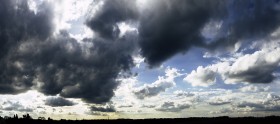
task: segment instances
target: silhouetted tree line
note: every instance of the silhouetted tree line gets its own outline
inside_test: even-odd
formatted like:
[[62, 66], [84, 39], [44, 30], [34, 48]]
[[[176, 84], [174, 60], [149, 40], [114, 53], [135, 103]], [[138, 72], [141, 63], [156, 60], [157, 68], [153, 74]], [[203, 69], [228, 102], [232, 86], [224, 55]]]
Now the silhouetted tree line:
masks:
[[0, 115], [0, 124], [19, 124], [23, 123], [24, 124], [133, 124], [141, 124], [150, 123], [171, 124], [248, 124], [252, 123], [257, 124], [272, 124], [279, 123], [280, 121], [280, 116], [255, 117], [240, 117], [232, 118], [227, 116], [208, 118], [210, 117], [201, 117], [181, 118], [160, 118], [154, 119], [156, 118], [144, 119], [135, 119], [137, 120], [131, 119], [116, 119], [111, 120], [107, 119], [101, 120], [67, 120], [63, 119], [59, 120], [53, 120], [49, 116], [47, 120], [45, 117], [38, 117], [37, 119], [33, 119], [29, 114], [26, 114], [19, 118], [17, 114], [16, 114], [12, 117], [7, 117], [9, 116], [1, 117]]

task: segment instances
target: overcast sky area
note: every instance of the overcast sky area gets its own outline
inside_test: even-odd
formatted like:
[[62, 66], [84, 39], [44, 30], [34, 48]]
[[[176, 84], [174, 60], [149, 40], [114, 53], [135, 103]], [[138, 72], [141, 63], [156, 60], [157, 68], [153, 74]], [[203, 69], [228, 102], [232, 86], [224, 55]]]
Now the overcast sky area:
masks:
[[22, 115], [28, 113], [34, 118], [43, 117], [50, 117], [54, 119], [88, 119], [113, 118], [172, 118], [228, 116], [235, 117], [280, 115], [280, 1], [276, 0], [0, 0], [0, 116]]

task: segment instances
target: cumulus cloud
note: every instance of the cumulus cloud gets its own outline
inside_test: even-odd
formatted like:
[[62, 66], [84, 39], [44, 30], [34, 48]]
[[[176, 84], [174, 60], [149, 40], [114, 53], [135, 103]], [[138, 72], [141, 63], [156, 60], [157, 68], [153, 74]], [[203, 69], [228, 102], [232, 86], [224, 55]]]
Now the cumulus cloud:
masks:
[[[166, 60], [178, 53], [183, 53], [195, 46], [213, 50], [234, 44], [245, 39], [265, 38], [278, 27], [279, 19], [279, 12], [276, 7], [277, 3], [274, 1], [244, 1], [240, 0], [230, 1], [217, 0], [213, 1], [195, 0], [174, 1], [172, 0], [157, 0], [152, 2], [144, 9], [140, 11], [135, 1], [127, 0], [105, 0], [101, 7], [91, 16], [86, 20], [85, 24], [93, 31], [97, 34], [95, 37], [83, 39], [78, 41], [70, 36], [67, 31], [61, 31], [57, 34], [54, 34], [54, 16], [52, 10], [52, 6], [47, 2], [43, 2], [36, 7], [36, 13], [27, 1], [3, 0], [0, 6], [0, 82], [0, 94], [16, 94], [24, 92], [31, 89], [35, 89], [47, 95], [59, 95], [65, 98], [80, 98], [87, 102], [100, 104], [110, 101], [119, 82], [116, 79], [124, 73], [130, 73], [130, 69], [135, 66], [134, 63], [138, 64], [132, 57], [136, 51], [140, 49], [140, 53], [147, 63], [152, 67], [159, 65]], [[257, 51], [252, 54], [248, 54], [236, 59], [234, 62], [226, 62], [215, 64], [216, 68], [200, 67], [184, 78], [194, 86], [207, 86], [215, 82], [214, 74], [218, 72], [226, 83], [246, 82], [255, 83], [267, 83], [272, 82], [275, 77], [273, 73], [279, 65], [280, 57], [278, 47], [267, 50], [261, 50]], [[155, 96], [169, 88], [175, 85], [174, 78], [177, 74], [171, 71], [165, 77], [161, 77], [152, 84], [145, 85], [134, 92], [137, 97], [141, 99], [148, 97]], [[206, 38], [202, 33], [205, 26], [209, 28], [209, 22], [219, 21], [222, 20], [217, 31], [218, 33], [212, 36], [210, 40]], [[138, 30], [123, 34], [120, 38], [120, 23], [132, 22]], [[138, 62], [142, 62], [141, 58]]]
[[208, 102], [209, 105], [213, 105], [215, 106], [229, 104], [233, 101], [231, 99], [225, 98], [213, 97], [215, 98], [211, 98]]
[[[159, 65], [160, 64], [167, 59], [178, 53], [184, 53], [194, 46], [206, 48], [213, 51], [231, 47], [239, 41], [246, 41], [246, 39], [255, 38], [262, 38], [267, 36], [275, 30], [276, 30], [279, 24], [278, 18], [279, 12], [275, 7], [278, 3], [274, 1], [270, 1], [268, 2], [264, 0], [256, 1], [251, 1], [233, 0], [227, 1], [217, 0], [213, 1], [193, 0], [176, 1], [168, 0], [159, 0], [151, 3], [147, 11], [144, 11], [140, 19], [139, 34], [140, 40], [139, 42], [142, 54], [145, 58], [146, 62], [153, 66]], [[218, 29], [216, 31], [218, 33], [209, 38], [202, 34], [201, 30], [206, 28], [210, 22], [221, 22]]]
[[[11, 61], [10, 54], [15, 54], [15, 49], [25, 40], [32, 38], [38, 39], [38, 42], [47, 38], [52, 34], [53, 29], [52, 22], [52, 18], [51, 7], [48, 3], [43, 3], [40, 8], [36, 14], [31, 10], [29, 9], [27, 1], [3, 0], [0, 6], [0, 15], [1, 19], [0, 24], [0, 67], [0, 93], [5, 94], [11, 94], [20, 93], [30, 89], [32, 85], [32, 79], [24, 71], [18, 71], [14, 68], [21, 68], [23, 65], [19, 62], [15, 61]], [[15, 66], [10, 64], [15, 63]]]
[[157, 106], [155, 105], [149, 104], [145, 104], [141, 106], [144, 108], [155, 108]]
[[132, 104], [128, 104], [126, 105], [119, 105], [118, 108], [129, 108], [134, 106]]
[[151, 84], [146, 84], [143, 86], [139, 88], [135, 89], [135, 91], [133, 92], [138, 99], [143, 99], [147, 97], [150, 97], [155, 96], [161, 93], [166, 91], [166, 89], [170, 88], [176, 85], [174, 79], [179, 76], [182, 75], [177, 71], [180, 71], [174, 68], [167, 68], [165, 71], [165, 77], [158, 77], [158, 80], [154, 82]]
[[104, 106], [91, 106], [90, 109], [91, 111], [96, 112], [116, 112], [116, 111], [115, 107], [111, 104], [108, 104]]
[[212, 70], [208, 68], [204, 68], [201, 66], [200, 66], [196, 69], [198, 70], [194, 70], [184, 78], [184, 82], [185, 81], [189, 83], [193, 86], [201, 86], [206, 87], [210, 85], [213, 85], [216, 81], [216, 72], [215, 72]]
[[223, 8], [223, 1], [216, 0], [216, 1], [187, 0], [174, 1], [172, 0], [156, 0], [151, 3], [152, 5], [148, 7], [148, 12], [144, 11], [140, 20], [139, 33], [140, 40], [139, 43], [141, 50], [142, 55], [145, 57], [145, 61], [152, 66], [158, 66], [164, 61], [176, 54], [179, 53], [185, 52], [193, 46], [201, 46], [204, 44], [202, 40], [203, 39], [200, 34], [200, 30], [209, 19], [212, 15], [214, 18], [215, 9], [218, 11]]
[[[216, 77], [219, 76], [223, 79], [226, 84], [233, 84], [241, 82], [252, 83], [268, 83], [272, 82], [275, 78], [274, 72], [277, 71], [278, 66], [279, 68], [280, 57], [278, 53], [280, 52], [279, 45], [280, 44], [276, 44], [277, 47], [271, 47], [263, 46], [259, 48], [261, 49], [256, 51], [251, 54], [242, 54], [242, 53], [238, 56], [231, 59], [221, 60], [215, 64], [209, 65], [205, 67], [204, 68], [200, 66], [185, 78], [185, 81], [191, 82], [195, 84], [195, 83], [199, 82], [197, 85], [199, 84], [205, 84], [206, 87], [207, 81], [211, 83], [214, 83]], [[274, 42], [279, 43], [279, 41], [271, 41], [269, 42]]]
[[[121, 38], [105, 38], [105, 34], [98, 37], [84, 39], [80, 42], [70, 36], [67, 31], [61, 31], [57, 34], [53, 35], [52, 18], [51, 6], [44, 4], [41, 6], [36, 14], [29, 9], [26, 1], [15, 2], [14, 0], [10, 1], [5, 0], [1, 6], [0, 16], [4, 18], [0, 22], [1, 31], [0, 36], [1, 41], [0, 62], [0, 78], [0, 93], [5, 94], [11, 94], [21, 93], [30, 89], [35, 89], [47, 95], [59, 95], [63, 97], [72, 98], [82, 98], [85, 102], [100, 103], [108, 102], [114, 94], [113, 90], [118, 86], [119, 82], [115, 79], [122, 74], [126, 74], [134, 65], [132, 55], [135, 48], [135, 37], [133, 33], [127, 34]], [[101, 33], [102, 34], [102, 30], [94, 30]], [[89, 19], [94, 22], [96, 18]]]
[[103, 6], [98, 10], [97, 11], [94, 16], [86, 21], [86, 25], [90, 27], [93, 30], [99, 35], [103, 38], [109, 39], [113, 39], [118, 37], [120, 33], [120, 30], [117, 24], [121, 22], [129, 21], [130, 20], [135, 19], [138, 17], [138, 13], [137, 8], [135, 2], [137, 1], [125, 0], [105, 0]]
[[[279, 23], [278, 18], [279, 12], [277, 9], [277, 2], [273, 1], [268, 2], [263, 0], [257, 1], [252, 1], [232, 0], [228, 1], [218, 0], [213, 1], [193, 0], [181, 0], [177, 1], [169, 0], [159, 0], [151, 1], [145, 6], [138, 7], [135, 1], [124, 0], [112, 1], [109, 2], [106, 0], [100, 9], [95, 13], [93, 17], [87, 20], [86, 24], [99, 35], [103, 38], [108, 39], [113, 39], [119, 36], [120, 32], [118, 24], [127, 21], [135, 22], [139, 32], [138, 39], [138, 43], [141, 50], [141, 53], [147, 63], [152, 67], [157, 66], [169, 58], [179, 53], [183, 53], [194, 47], [203, 47], [213, 51], [234, 46], [237, 42], [252, 38], [264, 38], [277, 29]], [[215, 35], [208, 34], [206, 30], [212, 30], [208, 28], [215, 28]], [[210, 25], [219, 25], [214, 27]]]
[[179, 97], [182, 96], [187, 97], [191, 97], [195, 95], [194, 93], [184, 91], [180, 90], [178, 90], [174, 92], [175, 95]]
[[268, 94], [263, 100], [259, 101], [243, 101], [233, 104], [232, 108], [233, 107], [236, 111], [279, 111], [280, 109], [280, 97], [277, 95], [272, 94]]
[[46, 99], [45, 104], [49, 106], [55, 107], [66, 106], [71, 106], [75, 105], [75, 103], [71, 101], [61, 97], [50, 97]]
[[168, 102], [165, 102], [155, 109], [158, 111], [171, 112], [179, 112], [185, 109], [190, 108], [191, 105], [187, 103], [177, 103], [166, 101]]
[[277, 68], [279, 66], [280, 58], [279, 54], [280, 50], [279, 48], [274, 48], [276, 49], [268, 50], [264, 50], [256, 51], [255, 53], [251, 54], [247, 54], [237, 59], [233, 64], [228, 66], [227, 68], [227, 72], [223, 74], [225, 79], [225, 82], [230, 83], [240, 82], [259, 83], [269, 83], [273, 81], [275, 77], [274, 78], [273, 73]]
[[211, 111], [208, 113], [213, 114], [228, 114], [233, 112], [234, 110], [231, 108], [223, 108], [217, 111]]
[[10, 100], [3, 102], [2, 107], [1, 109], [7, 111], [11, 111], [26, 112], [33, 112], [34, 109], [30, 107], [26, 106], [23, 106], [20, 102], [16, 101], [8, 101]]
[[261, 92], [268, 91], [270, 88], [270, 86], [265, 87], [261, 87], [252, 85], [248, 85], [248, 86], [241, 87], [239, 90], [243, 92]]

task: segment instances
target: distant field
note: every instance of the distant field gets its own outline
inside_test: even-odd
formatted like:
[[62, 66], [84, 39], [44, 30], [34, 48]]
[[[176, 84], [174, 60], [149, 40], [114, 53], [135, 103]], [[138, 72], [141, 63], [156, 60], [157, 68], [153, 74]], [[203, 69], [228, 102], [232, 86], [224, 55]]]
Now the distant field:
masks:
[[252, 124], [250, 123], [257, 124], [272, 124], [279, 123], [280, 121], [280, 117], [274, 116], [271, 116], [267, 117], [253, 117], [233, 118], [226, 117], [206, 118], [194, 118], [174, 119], [140, 119], [136, 120], [128, 119], [108, 120], [43, 120], [25, 119], [19, 118], [21, 119], [15, 119], [11, 118], [7, 119], [2, 119], [0, 120], [0, 124], [17, 124], [21, 123], [26, 124]]

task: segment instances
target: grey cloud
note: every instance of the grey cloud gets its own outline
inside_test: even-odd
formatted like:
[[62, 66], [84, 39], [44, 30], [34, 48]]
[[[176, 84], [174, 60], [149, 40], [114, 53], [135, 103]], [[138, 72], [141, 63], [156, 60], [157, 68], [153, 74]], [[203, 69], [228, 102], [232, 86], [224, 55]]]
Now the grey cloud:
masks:
[[217, 106], [224, 105], [232, 103], [234, 98], [230, 97], [230, 96], [225, 95], [223, 96], [216, 96], [212, 97], [208, 100], [208, 104], [210, 105]]
[[213, 42], [208, 46], [213, 48], [230, 46], [232, 45], [240, 40], [255, 39], [268, 37], [267, 36], [279, 27], [279, 9], [278, 11], [277, 7], [279, 4], [279, 2], [274, 0], [263, 0], [251, 1], [235, 0], [231, 0], [226, 4], [228, 5], [227, 10], [227, 15], [225, 19], [224, 17], [224, 22], [221, 28], [221, 32], [224, 32], [221, 36], [215, 39], [216, 41]]
[[208, 113], [213, 114], [228, 114], [234, 112], [233, 108], [223, 108], [217, 111], [211, 111]]
[[173, 87], [175, 85], [174, 81], [167, 80], [165, 79], [160, 79], [162, 80], [157, 80], [157, 81], [151, 84], [145, 85], [137, 89], [136, 88], [134, 92], [133, 90], [134, 95], [139, 99], [143, 99], [147, 97], [150, 97], [155, 96], [161, 93], [162, 92], [166, 91], [166, 89]]
[[91, 106], [90, 109], [92, 112], [116, 112], [116, 110], [114, 106], [110, 104], [103, 106]]
[[173, 102], [165, 102], [157, 108], [156, 109], [157, 111], [172, 112], [179, 112], [185, 109], [190, 108], [190, 105], [185, 103], [180, 104], [176, 104]]
[[279, 111], [280, 109], [280, 97], [276, 95], [270, 94], [268, 94], [266, 98], [263, 99], [263, 101], [253, 102], [248, 101], [244, 101], [234, 104], [233, 103], [233, 107], [238, 108], [243, 108], [247, 107], [251, 108], [250, 111]]
[[182, 97], [180, 96], [187, 97], [191, 97], [195, 95], [194, 93], [184, 91], [178, 90], [180, 91], [175, 91], [174, 94], [178, 97]]
[[132, 105], [121, 105], [117, 107], [121, 108], [129, 108], [134, 106]]
[[[135, 2], [121, 0], [117, 2], [115, 1], [105, 1], [104, 6], [98, 12], [94, 18], [87, 21], [87, 25], [105, 38], [114, 38], [118, 33], [118, 28], [116, 24], [123, 21], [131, 20], [139, 23], [138, 29], [139, 35], [139, 46], [141, 50], [141, 53], [147, 63], [152, 67], [160, 65], [164, 61], [177, 54], [186, 52], [193, 47], [202, 47], [212, 51], [234, 46], [235, 43], [239, 41], [245, 41], [248, 39], [252, 39], [265, 38], [279, 26], [279, 12], [277, 6], [279, 3], [273, 0], [260, 0], [254, 1], [232, 0], [227, 1], [221, 0], [208, 1], [200, 0], [162, 0], [148, 1], [151, 2], [145, 9], [140, 12], [137, 12]], [[204, 37], [201, 31], [210, 21], [218, 21], [222, 23], [214, 38], [208, 39]]]
[[9, 8], [15, 8], [15, 1], [8, 1], [4, 0], [2, 5], [0, 14], [3, 18], [0, 22], [0, 37], [1, 41], [0, 60], [0, 93], [5, 94], [12, 94], [21, 93], [32, 88], [36, 89], [41, 92], [48, 95], [59, 95], [66, 98], [80, 98], [85, 101], [98, 104], [108, 102], [114, 94], [113, 90], [116, 88], [119, 83], [116, 79], [121, 74], [130, 74], [130, 68], [134, 66], [133, 60], [131, 55], [135, 49], [135, 37], [133, 33], [127, 34], [121, 38], [109, 39], [102, 35], [93, 39], [84, 39], [81, 43], [70, 37], [66, 31], [62, 31], [53, 37], [52, 16], [52, 12], [49, 10], [47, 5], [42, 5], [37, 14], [29, 10], [28, 6], [26, 1], [19, 2], [19, 9], [15, 10]]
[[218, 17], [218, 14], [223, 15], [222, 13], [213, 14], [216, 12], [225, 12], [223, 11], [219, 11], [224, 9], [224, 1], [217, 0], [213, 1], [193, 0], [155, 0], [148, 12], [143, 14], [140, 20], [139, 33], [140, 40], [139, 43], [141, 50], [142, 55], [145, 57], [145, 61], [152, 66], [158, 66], [164, 61], [176, 54], [185, 52], [194, 46], [204, 46], [203, 39], [201, 36], [200, 31], [203, 27], [205, 23], [209, 21], [210, 18], [214, 18]]
[[215, 100], [217, 101], [211, 101], [207, 103], [210, 105], [218, 106], [221, 105], [229, 104], [232, 102], [230, 101], [219, 99]]
[[249, 70], [243, 72], [237, 73], [233, 73], [226, 76], [231, 79], [236, 79], [241, 81], [239, 82], [243, 82], [258, 83], [268, 83], [272, 82], [275, 78], [272, 73], [273, 73], [274, 70], [276, 66], [273, 68], [269, 67], [265, 68], [259, 67], [253, 68]]
[[249, 107], [253, 107], [255, 109], [264, 109], [265, 107], [263, 104], [259, 103], [250, 102], [242, 101], [244, 102], [240, 102], [236, 104], [236, 107], [241, 108]]
[[157, 106], [153, 105], [147, 105], [145, 104], [141, 106], [144, 108], [155, 108]]
[[87, 20], [86, 25], [96, 32], [98, 34], [103, 38], [110, 39], [114, 39], [118, 37], [120, 32], [119, 28], [117, 25], [117, 23], [130, 20], [136, 19], [138, 16], [138, 12], [137, 7], [135, 3], [137, 1], [133, 0], [104, 0], [104, 3], [101, 9], [97, 10], [96, 14], [91, 18]]
[[50, 97], [46, 99], [45, 104], [49, 106], [55, 107], [66, 106], [72, 106], [76, 104], [76, 103], [73, 102], [64, 98], [60, 97]]
[[268, 91], [270, 88], [270, 86], [265, 87], [261, 86], [256, 86], [258, 85], [254, 86], [256, 85], [250, 85], [242, 87], [239, 89], [239, 90], [243, 92], [261, 92]]
[[128, 108], [133, 107], [133, 104], [129, 104], [125, 105], [119, 105], [118, 108]]
[[260, 101], [253, 101], [255, 100], [249, 101], [243, 101], [234, 103], [232, 102], [231, 106], [228, 108], [223, 108], [217, 111], [211, 111], [210, 114], [229, 114], [235, 112], [258, 112], [258, 111], [262, 112], [269, 111], [273, 112], [278, 112], [280, 109], [280, 97], [276, 95], [270, 94], [269, 94]]
[[22, 105], [21, 103], [12, 101], [6, 101], [2, 104], [2, 108], [0, 109], [7, 111], [12, 111], [27, 112], [33, 112], [33, 108], [27, 107]]
[[114, 94], [112, 90], [117, 87], [118, 83], [115, 79], [118, 77], [120, 72], [127, 72], [134, 64], [131, 55], [130, 55], [133, 50], [133, 39], [130, 37], [124, 37], [113, 42], [99, 39], [86, 39], [80, 44], [74, 39], [69, 37], [68, 33], [62, 31], [58, 36], [51, 38], [44, 42], [39, 43], [31, 40], [20, 45], [16, 55], [11, 57], [22, 63], [23, 67], [18, 71], [24, 71], [27, 76], [33, 79], [30, 81], [36, 82], [34, 87], [35, 87], [41, 92], [50, 95], [54, 95], [59, 94], [63, 97], [70, 98], [82, 98], [85, 102], [100, 103], [108, 102]]
[[[11, 54], [15, 54], [15, 50], [17, 46], [18, 46], [23, 42], [29, 39], [35, 39], [39, 42], [49, 37], [53, 31], [52, 20], [51, 6], [45, 3], [41, 6], [36, 14], [28, 8], [28, 4], [27, 1], [5, 0], [1, 0], [0, 11], [0, 60], [0, 94], [11, 94], [20, 93], [25, 91], [29, 89], [32, 85], [32, 81], [25, 72], [20, 71], [16, 71], [14, 66], [10, 65], [11, 59], [9, 55]], [[14, 60], [11, 61], [15, 62]]]
[[[275, 8], [279, 3], [272, 0], [266, 1], [268, 0], [249, 1], [237, 0], [222, 1], [218, 0], [211, 1], [189, 0], [179, 1], [166, 0], [155, 3], [158, 5], [154, 5], [151, 13], [146, 14], [141, 18], [139, 30], [140, 40], [140, 45], [142, 52], [142, 54], [150, 65], [159, 65], [160, 63], [178, 53], [182, 53], [194, 46], [203, 47], [212, 50], [222, 49], [234, 46], [235, 43], [241, 40], [264, 38], [268, 36], [272, 32], [278, 28], [279, 24], [279, 11]], [[223, 22], [218, 32], [217, 36], [211, 39], [207, 39], [201, 36], [201, 30], [211, 20], [223, 21]]]

